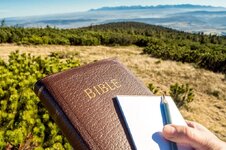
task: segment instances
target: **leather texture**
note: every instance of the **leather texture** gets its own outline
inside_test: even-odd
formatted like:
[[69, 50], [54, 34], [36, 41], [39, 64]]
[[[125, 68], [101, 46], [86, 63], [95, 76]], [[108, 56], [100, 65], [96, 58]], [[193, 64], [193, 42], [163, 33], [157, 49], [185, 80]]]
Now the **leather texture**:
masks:
[[[50, 114], [59, 126], [71, 144], [76, 149], [108, 150], [127, 150], [132, 149], [122, 125], [117, 114], [113, 98], [117, 95], [152, 95], [152, 93], [125, 67], [115, 59], [106, 59], [84, 66], [75, 68], [48, 76], [40, 80], [37, 84], [41, 84], [45, 87], [49, 94], [49, 97], [44, 96], [42, 91], [40, 98], [51, 113]], [[48, 104], [48, 101], [54, 101], [57, 107]], [[56, 115], [59, 111], [55, 110], [59, 108], [63, 115]], [[41, 86], [36, 86], [35, 91], [37, 93]], [[64, 130], [68, 130], [65, 133]], [[64, 127], [68, 125], [69, 127]]]

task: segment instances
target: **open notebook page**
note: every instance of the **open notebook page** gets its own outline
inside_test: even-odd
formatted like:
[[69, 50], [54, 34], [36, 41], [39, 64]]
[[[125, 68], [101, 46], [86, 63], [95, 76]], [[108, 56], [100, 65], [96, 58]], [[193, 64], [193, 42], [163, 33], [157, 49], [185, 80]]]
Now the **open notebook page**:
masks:
[[[164, 124], [164, 119], [163, 115], [161, 111], [162, 107], [161, 106], [161, 96], [117, 96], [116, 98], [119, 108], [121, 114], [124, 120], [127, 132], [131, 135], [129, 135], [132, 139], [133, 146], [138, 150], [170, 150], [169, 142], [164, 139], [161, 134]], [[167, 102], [168, 100], [172, 122], [172, 123], [178, 125], [187, 125], [171, 97], [166, 96]], [[178, 150], [190, 150], [191, 148], [184, 146], [178, 144]]]

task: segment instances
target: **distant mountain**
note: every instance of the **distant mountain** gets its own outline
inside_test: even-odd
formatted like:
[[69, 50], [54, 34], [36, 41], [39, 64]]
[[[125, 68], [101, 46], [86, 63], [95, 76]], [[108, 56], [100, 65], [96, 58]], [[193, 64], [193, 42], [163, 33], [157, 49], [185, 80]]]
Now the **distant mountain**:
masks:
[[92, 9], [88, 11], [84, 12], [80, 12], [60, 14], [53, 15], [39, 16], [24, 17], [16, 18], [6, 18], [6, 24], [11, 26], [15, 25], [25, 27], [44, 27], [48, 25], [51, 26], [61, 28], [75, 28], [108, 23], [113, 22], [121, 22], [130, 21], [141, 22], [150, 24], [159, 25], [179, 30], [190, 32], [201, 32], [214, 34], [225, 35], [226, 31], [226, 8], [220, 7], [204, 6], [198, 5], [184, 4], [182, 5], [169, 5], [147, 6], [130, 6], [108, 7], [104, 7], [96, 9]]
[[[165, 5], [149, 6], [140, 6], [142, 5], [134, 6], [126, 6], [110, 7], [105, 7], [94, 9], [89, 10], [91, 11], [95, 11], [110, 10], [126, 10], [141, 9], [155, 9], [162, 8], [166, 9], [173, 8], [182, 8], [189, 9], [187, 8], [191, 9], [204, 8], [213, 8], [213, 6], [196, 5], [186, 4], [182, 4], [180, 5]], [[224, 8], [222, 7], [214, 7], [217, 8]]]

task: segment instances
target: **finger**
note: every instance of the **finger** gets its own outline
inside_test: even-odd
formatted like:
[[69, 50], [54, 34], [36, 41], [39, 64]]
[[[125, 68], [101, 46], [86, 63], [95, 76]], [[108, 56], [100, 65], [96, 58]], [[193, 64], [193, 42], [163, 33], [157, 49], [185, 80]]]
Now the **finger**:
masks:
[[188, 126], [194, 128], [195, 128], [196, 124], [197, 123], [192, 121], [186, 120], [185, 120]]
[[212, 136], [216, 138], [218, 138], [216, 136], [205, 127], [202, 125], [196, 122], [186, 120], [187, 125], [192, 128], [194, 128], [198, 130], [204, 132], [202, 131], [207, 132]]
[[196, 149], [204, 148], [208, 149], [210, 147], [208, 147], [209, 145], [208, 140], [205, 135], [204, 135], [199, 131], [189, 127], [183, 126], [170, 125], [166, 125], [163, 129], [163, 136], [167, 139], [169, 140], [177, 143], [189, 145]]
[[209, 131], [207, 128], [196, 122], [186, 120], [187, 125], [192, 128], [199, 129], [197, 130]]

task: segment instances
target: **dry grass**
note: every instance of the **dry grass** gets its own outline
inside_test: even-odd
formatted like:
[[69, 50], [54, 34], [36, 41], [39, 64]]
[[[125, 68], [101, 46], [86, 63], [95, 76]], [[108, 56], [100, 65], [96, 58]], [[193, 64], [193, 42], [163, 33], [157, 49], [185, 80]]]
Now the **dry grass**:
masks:
[[147, 56], [141, 54], [142, 50], [141, 48], [130, 46], [132, 47], [113, 47], [97, 46], [93, 47], [81, 46], [76, 47], [72, 46], [21, 46], [11, 45], [5, 44], [7, 45], [0, 45], [0, 57], [7, 61], [7, 57], [11, 51], [19, 50], [21, 52], [29, 52], [35, 55], [40, 55], [44, 56], [54, 51], [69, 52], [77, 53], [77, 57], [80, 59], [82, 64], [85, 64], [93, 61], [111, 57], [116, 57], [124, 64], [131, 69], [134, 74], [147, 85], [151, 83], [160, 88], [161, 91], [169, 91], [170, 84], [178, 83], [182, 84], [189, 83], [190, 86], [194, 88], [195, 94], [195, 100], [190, 104], [191, 110], [187, 112], [184, 108], [181, 111], [183, 115], [186, 119], [193, 120], [199, 122], [217, 134], [217, 136], [226, 141], [226, 80], [223, 74], [215, 73], [201, 69], [198, 69], [193, 66], [189, 64], [184, 64], [176, 62], [170, 61], [165, 61]]

